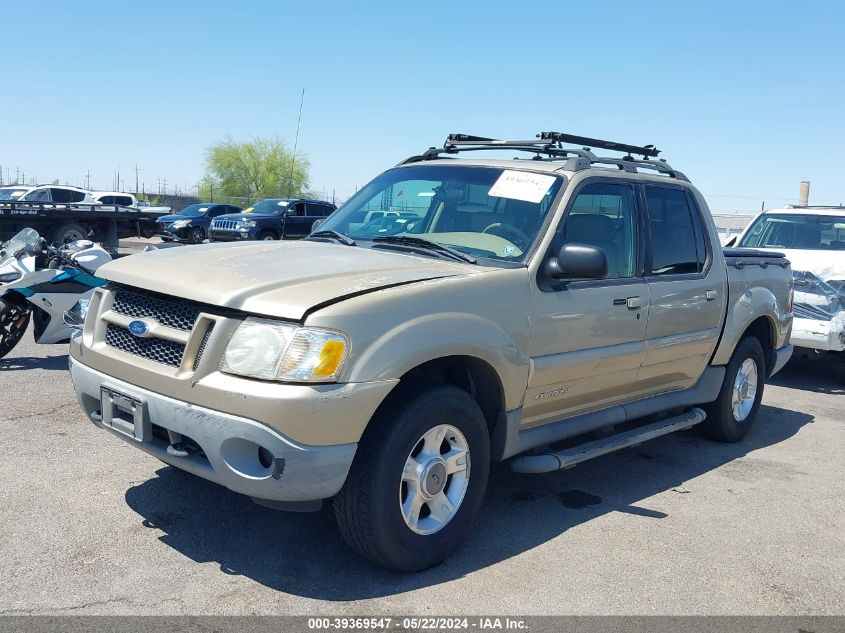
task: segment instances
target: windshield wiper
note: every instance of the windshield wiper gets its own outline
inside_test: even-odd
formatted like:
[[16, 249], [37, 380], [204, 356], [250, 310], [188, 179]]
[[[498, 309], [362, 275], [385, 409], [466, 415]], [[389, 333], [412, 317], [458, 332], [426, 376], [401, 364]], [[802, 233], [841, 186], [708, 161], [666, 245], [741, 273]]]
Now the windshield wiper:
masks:
[[393, 236], [378, 236], [373, 238], [373, 241], [383, 243], [419, 248], [447, 255], [458, 260], [473, 264], [477, 263], [476, 258], [468, 254], [439, 243], [419, 237], [395, 235]]
[[357, 245], [355, 241], [343, 233], [334, 230], [330, 230], [319, 230], [309, 235], [306, 239], [311, 238], [315, 238], [332, 239], [339, 243], [349, 246], [355, 246]]

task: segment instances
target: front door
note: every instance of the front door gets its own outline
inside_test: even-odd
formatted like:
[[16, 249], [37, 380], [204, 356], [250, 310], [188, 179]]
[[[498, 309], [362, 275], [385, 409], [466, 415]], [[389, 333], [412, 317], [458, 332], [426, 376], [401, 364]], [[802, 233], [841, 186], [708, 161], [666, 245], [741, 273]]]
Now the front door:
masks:
[[588, 180], [574, 193], [552, 244], [552, 252], [556, 253], [564, 243], [590, 244], [602, 248], [608, 256], [608, 274], [603, 280], [565, 279], [558, 282], [544, 280], [542, 274], [532, 283], [531, 308], [531, 370], [523, 411], [523, 426], [528, 427], [603, 408], [629, 400], [636, 389], [636, 377], [645, 355], [645, 336], [650, 299], [648, 285], [643, 276], [644, 250], [642, 246], [643, 229], [635, 183], [608, 180]]

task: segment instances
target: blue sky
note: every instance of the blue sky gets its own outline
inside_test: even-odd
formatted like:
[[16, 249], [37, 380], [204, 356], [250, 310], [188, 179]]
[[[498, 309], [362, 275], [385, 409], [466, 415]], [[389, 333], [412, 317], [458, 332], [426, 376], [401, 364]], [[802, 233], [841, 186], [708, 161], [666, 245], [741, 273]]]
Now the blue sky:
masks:
[[92, 187], [109, 187], [119, 166], [126, 188], [133, 188], [135, 164], [148, 191], [166, 176], [169, 187], [191, 188], [203, 174], [205, 149], [218, 139], [277, 136], [293, 144], [301, 89], [306, 91], [299, 147], [311, 159], [311, 187], [344, 197], [389, 166], [432, 145], [441, 145], [446, 134], [457, 131], [507, 138], [524, 137], [549, 129], [637, 144], [655, 143], [672, 166], [685, 172], [705, 194], [713, 211], [751, 211], [795, 200], [801, 179], [812, 180], [811, 203], [845, 202], [845, 176], [838, 156], [845, 142], [845, 52], [842, 37], [844, 2], [615, 2], [497, 2], [222, 2], [61, 2], [4, 0], [2, 5], [4, 97], [0, 102], [0, 165], [40, 179], [82, 184], [89, 169]]

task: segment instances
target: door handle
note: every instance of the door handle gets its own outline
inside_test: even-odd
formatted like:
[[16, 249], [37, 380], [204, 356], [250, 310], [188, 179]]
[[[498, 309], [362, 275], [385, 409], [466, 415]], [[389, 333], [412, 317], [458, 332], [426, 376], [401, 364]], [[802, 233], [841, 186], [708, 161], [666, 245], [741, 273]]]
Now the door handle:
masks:
[[641, 300], [639, 296], [633, 297], [627, 297], [627, 308], [632, 310], [641, 308], [642, 304]]
[[712, 289], [706, 291], [706, 300], [709, 301], [715, 300], [717, 297], [717, 291]]

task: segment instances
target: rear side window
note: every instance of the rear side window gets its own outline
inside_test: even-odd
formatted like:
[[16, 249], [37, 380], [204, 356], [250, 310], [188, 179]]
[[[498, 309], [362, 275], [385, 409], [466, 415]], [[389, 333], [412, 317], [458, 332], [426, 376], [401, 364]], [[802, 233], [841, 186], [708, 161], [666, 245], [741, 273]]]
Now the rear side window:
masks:
[[99, 202], [103, 204], [104, 205], [109, 205], [116, 204], [115, 201], [115, 197], [111, 196], [104, 196], [99, 198]]
[[697, 210], [691, 208], [687, 195], [680, 189], [645, 186], [652, 250], [652, 263], [651, 270], [653, 275], [689, 274], [703, 272], [706, 260], [706, 251], [703, 232]]
[[125, 196], [115, 196], [113, 199], [115, 204], [123, 206], [132, 206], [133, 202], [131, 197]]

